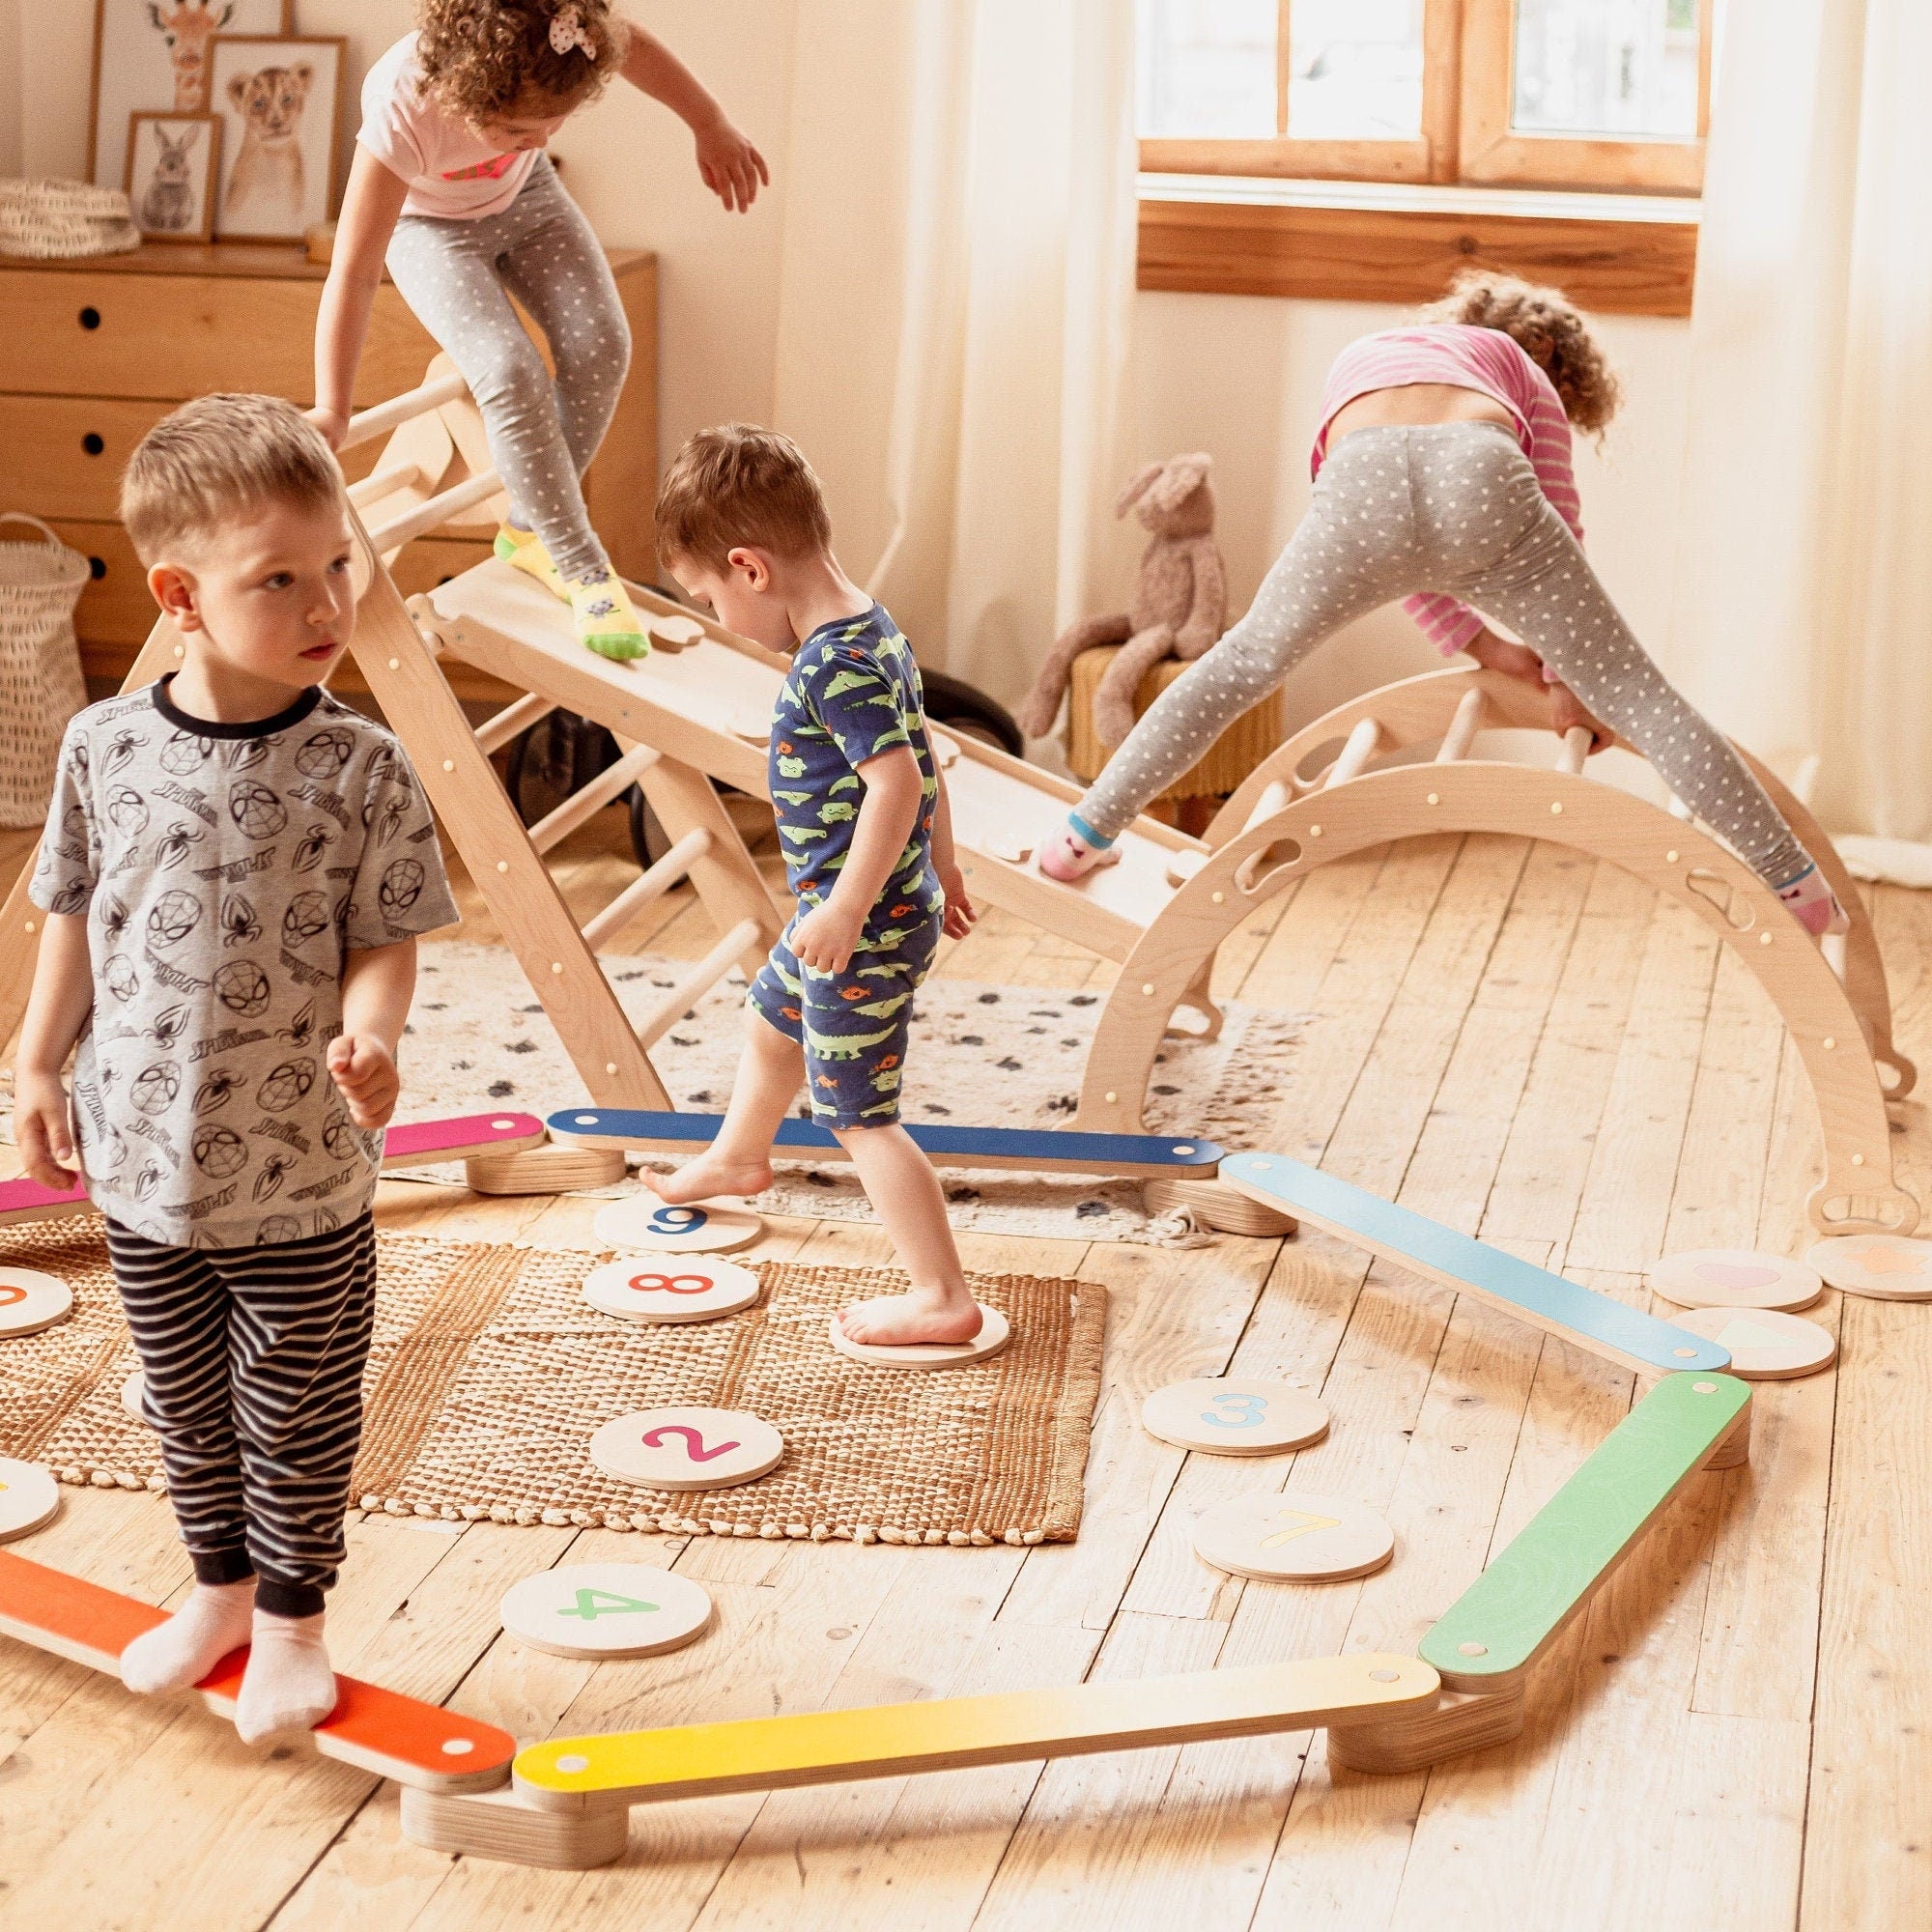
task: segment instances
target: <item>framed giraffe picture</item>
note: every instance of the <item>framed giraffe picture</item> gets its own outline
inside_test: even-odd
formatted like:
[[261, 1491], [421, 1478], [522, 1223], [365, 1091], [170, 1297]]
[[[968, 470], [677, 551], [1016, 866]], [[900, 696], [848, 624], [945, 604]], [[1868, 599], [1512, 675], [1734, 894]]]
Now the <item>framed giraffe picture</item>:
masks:
[[211, 99], [213, 38], [217, 33], [281, 35], [291, 28], [292, 0], [96, 0], [88, 179], [98, 185], [123, 188], [130, 116], [138, 112], [182, 116], [214, 112]]

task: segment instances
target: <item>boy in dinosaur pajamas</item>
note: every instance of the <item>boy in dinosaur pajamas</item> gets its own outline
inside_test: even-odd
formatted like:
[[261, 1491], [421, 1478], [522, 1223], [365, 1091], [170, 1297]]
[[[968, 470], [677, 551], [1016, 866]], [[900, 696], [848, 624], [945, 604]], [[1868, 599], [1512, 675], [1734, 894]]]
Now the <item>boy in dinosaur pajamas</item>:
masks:
[[965, 1283], [936, 1174], [898, 1122], [913, 996], [931, 965], [942, 932], [962, 937], [975, 918], [953, 852], [949, 805], [923, 720], [920, 674], [910, 647], [888, 613], [838, 569], [819, 483], [795, 444], [774, 433], [732, 424], [693, 437], [668, 472], [657, 506], [658, 546], [665, 567], [729, 628], [793, 659], [776, 704], [767, 768], [778, 831], [797, 911], [751, 987], [747, 1044], [721, 1133], [705, 1154], [652, 1185], [668, 1202], [757, 1192], [771, 1183], [771, 1144], [804, 1079], [813, 1116], [841, 1141], [912, 1279], [910, 1291], [845, 1309], [838, 1321], [851, 1341], [884, 1346], [971, 1341], [983, 1319]]

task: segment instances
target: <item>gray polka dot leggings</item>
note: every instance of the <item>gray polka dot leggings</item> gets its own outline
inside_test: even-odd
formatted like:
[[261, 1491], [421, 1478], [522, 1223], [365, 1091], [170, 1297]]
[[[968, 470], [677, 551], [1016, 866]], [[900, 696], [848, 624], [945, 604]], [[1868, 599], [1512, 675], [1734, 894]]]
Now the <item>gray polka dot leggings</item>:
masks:
[[1680, 798], [1776, 890], [1805, 870], [1811, 861], [1765, 792], [1725, 739], [1670, 686], [1623, 620], [1509, 431], [1493, 423], [1357, 429], [1336, 444], [1319, 474], [1308, 512], [1264, 582], [1247, 615], [1164, 693], [1140, 720], [1074, 811], [1081, 824], [1109, 840], [1200, 758], [1231, 723], [1275, 688], [1307, 654], [1343, 625], [1388, 602], [1421, 590], [1452, 593], [1498, 619], [1539, 654], [1593, 713], [1643, 753]]
[[[518, 526], [534, 527], [564, 579], [577, 582], [608, 572], [609, 559], [589, 522], [580, 482], [610, 424], [628, 368], [631, 338], [611, 272], [590, 228], [544, 155], [508, 210], [474, 220], [404, 215], [398, 222], [385, 259], [394, 281], [414, 313], [456, 364], [479, 404], [495, 467], [504, 481]], [[543, 329], [555, 368], [554, 381], [511, 302], [514, 295]]]

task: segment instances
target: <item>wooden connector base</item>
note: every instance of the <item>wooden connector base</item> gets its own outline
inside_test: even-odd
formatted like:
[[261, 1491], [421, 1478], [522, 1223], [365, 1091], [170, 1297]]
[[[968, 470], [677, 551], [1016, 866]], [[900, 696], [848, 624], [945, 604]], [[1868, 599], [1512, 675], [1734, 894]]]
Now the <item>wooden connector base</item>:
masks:
[[1251, 1236], [1280, 1238], [1296, 1234], [1299, 1224], [1295, 1217], [1214, 1179], [1156, 1179], [1146, 1182], [1142, 1194], [1148, 1212], [1157, 1214], [1179, 1208], [1188, 1209], [1200, 1222], [1219, 1232]]
[[1707, 1470], [1723, 1470], [1747, 1463], [1750, 1452], [1753, 1404], [1747, 1406], [1729, 1433], [1719, 1442], [1702, 1465]]
[[1368, 1723], [1330, 1726], [1326, 1752], [1328, 1764], [1362, 1773], [1386, 1776], [1413, 1772], [1442, 1759], [1507, 1742], [1521, 1733], [1526, 1700], [1520, 1683], [1500, 1692], [1443, 1692], [1436, 1709], [1416, 1715], [1402, 1715]]
[[590, 1869], [611, 1863], [622, 1856], [628, 1843], [629, 1806], [621, 1804], [572, 1811], [541, 1810], [508, 1788], [476, 1795], [451, 1795], [404, 1786], [401, 1797], [401, 1830], [408, 1841], [440, 1853], [457, 1853], [551, 1869]]
[[475, 1156], [465, 1162], [466, 1183], [474, 1192], [497, 1195], [552, 1194], [581, 1188], [608, 1186], [625, 1179], [626, 1158], [620, 1150], [574, 1147], [553, 1143], [519, 1152]]

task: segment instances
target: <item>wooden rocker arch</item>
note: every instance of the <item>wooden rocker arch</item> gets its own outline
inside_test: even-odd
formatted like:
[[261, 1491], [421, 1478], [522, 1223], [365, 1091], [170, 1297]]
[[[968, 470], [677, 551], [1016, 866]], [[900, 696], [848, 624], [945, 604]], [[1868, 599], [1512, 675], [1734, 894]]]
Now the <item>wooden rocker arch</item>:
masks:
[[[1806, 1201], [1811, 1221], [1826, 1233], [1911, 1232], [1919, 1204], [1894, 1181], [1885, 1102], [1911, 1091], [1916, 1069], [1892, 1046], [1886, 977], [1869, 919], [1834, 850], [1808, 811], [1754, 757], [1742, 753], [1832, 881], [1853, 923], [1843, 942], [1843, 977], [1748, 867], [1701, 829], [1582, 772], [1586, 734], [1573, 731], [1556, 770], [1468, 757], [1480, 729], [1546, 727], [1540, 698], [1519, 681], [1472, 668], [1431, 673], [1391, 685], [1332, 710], [1286, 741], [1241, 786], [1208, 829], [1206, 854], [1124, 962], [1095, 1037], [1073, 1126], [1084, 1131], [1137, 1132], [1149, 1073], [1182, 988], [1199, 981], [1202, 964], [1255, 908], [1321, 866], [1399, 837], [1440, 831], [1488, 832], [1549, 839], [1622, 867], [1691, 911], [1736, 952], [1775, 1003], [1800, 1053], [1819, 1110], [1827, 1171]], [[1310, 776], [1303, 767], [1337, 740], [1342, 750]], [[1437, 743], [1434, 760], [1416, 761], [1413, 749]], [[1407, 753], [1405, 762], [1371, 765]]]

